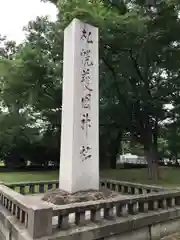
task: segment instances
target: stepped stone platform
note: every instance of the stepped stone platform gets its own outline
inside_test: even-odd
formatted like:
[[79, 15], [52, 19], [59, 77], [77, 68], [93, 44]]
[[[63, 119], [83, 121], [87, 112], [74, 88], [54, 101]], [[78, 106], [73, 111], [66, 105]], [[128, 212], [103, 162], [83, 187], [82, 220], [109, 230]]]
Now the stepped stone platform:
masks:
[[[69, 194], [68, 192], [63, 191], [59, 189], [53, 189], [48, 191], [47, 193], [43, 194], [26, 195], [25, 197], [29, 200], [41, 202], [45, 203], [49, 206], [53, 207], [55, 209], [57, 205], [62, 205], [76, 203], [80, 202], [95, 201], [104, 199], [112, 199], [117, 197], [120, 199], [128, 199], [130, 195], [126, 195], [109, 190], [110, 189], [101, 188], [100, 191], [88, 191], [78, 192], [73, 194]], [[69, 223], [74, 223], [75, 219], [75, 213], [73, 213], [69, 215]], [[90, 220], [90, 211], [86, 211], [85, 214], [85, 220]], [[52, 222], [53, 225], [56, 225], [58, 221], [58, 217], [53, 217]], [[100, 213], [101, 217], [103, 217], [103, 209]]]
[[[21, 240], [44, 238], [61, 240], [88, 239], [101, 240], [99, 239], [110, 240], [114, 239], [123, 240], [147, 240], [151, 239], [154, 240], [159, 239], [164, 240], [179, 239], [178, 234], [170, 236], [170, 234], [179, 232], [180, 216], [180, 191], [175, 189], [173, 190], [160, 187], [120, 181], [105, 179], [100, 179], [100, 191], [83, 191], [72, 194], [59, 190], [59, 186], [58, 181], [24, 182], [25, 183], [1, 184], [0, 187], [2, 212], [5, 214], [1, 216], [2, 221], [4, 228], [0, 228], [0, 234], [5, 236], [9, 232], [13, 235], [14, 239]], [[20, 232], [21, 236], [17, 237], [17, 232]], [[169, 235], [169, 238], [162, 238]], [[26, 238], [27, 234], [31, 237]]]

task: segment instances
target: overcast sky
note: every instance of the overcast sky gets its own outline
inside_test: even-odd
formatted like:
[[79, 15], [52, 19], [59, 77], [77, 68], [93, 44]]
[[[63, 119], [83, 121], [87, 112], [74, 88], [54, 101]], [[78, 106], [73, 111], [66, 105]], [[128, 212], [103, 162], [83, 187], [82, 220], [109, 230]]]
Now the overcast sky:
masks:
[[24, 35], [22, 29], [22, 28], [27, 25], [30, 20], [35, 20], [37, 16], [43, 16], [48, 15], [50, 18], [50, 20], [55, 20], [57, 11], [54, 5], [49, 3], [43, 3], [39, 0], [0, 0], [0, 33], [1, 35], [5, 35], [7, 36], [9, 40], [17, 40], [15, 41], [20, 42], [24, 39]]

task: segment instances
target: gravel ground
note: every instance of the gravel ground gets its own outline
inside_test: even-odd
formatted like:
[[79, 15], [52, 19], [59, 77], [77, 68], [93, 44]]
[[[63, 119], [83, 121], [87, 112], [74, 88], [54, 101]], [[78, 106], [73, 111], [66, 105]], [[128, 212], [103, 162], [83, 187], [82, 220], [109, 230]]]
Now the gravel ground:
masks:
[[177, 234], [173, 234], [169, 236], [163, 238], [160, 240], [180, 240], [180, 233], [175, 233]]

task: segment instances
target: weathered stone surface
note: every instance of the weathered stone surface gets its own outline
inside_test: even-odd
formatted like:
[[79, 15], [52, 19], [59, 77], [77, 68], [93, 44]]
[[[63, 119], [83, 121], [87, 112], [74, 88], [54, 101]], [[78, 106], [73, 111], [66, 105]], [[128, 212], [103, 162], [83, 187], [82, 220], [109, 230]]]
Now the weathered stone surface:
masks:
[[43, 197], [42, 200], [52, 203], [56, 205], [61, 205], [73, 203], [78, 202], [94, 201], [99, 200], [111, 198], [118, 196], [120, 194], [116, 192], [108, 190], [108, 189], [103, 188], [98, 191], [91, 190], [87, 191], [82, 191], [71, 194], [65, 191], [58, 189], [53, 189], [49, 190]]
[[169, 236], [163, 238], [160, 240], [176, 240], [180, 239], [180, 233], [175, 233], [177, 234], [173, 234]]
[[59, 181], [60, 189], [62, 189], [72, 193], [83, 190], [94, 189], [99, 190], [99, 72], [99, 59], [98, 54], [99, 46], [98, 28], [83, 22], [77, 19], [74, 19], [67, 27], [64, 32], [64, 47], [63, 70], [63, 87], [62, 106], [61, 137], [60, 160], [60, 168]]

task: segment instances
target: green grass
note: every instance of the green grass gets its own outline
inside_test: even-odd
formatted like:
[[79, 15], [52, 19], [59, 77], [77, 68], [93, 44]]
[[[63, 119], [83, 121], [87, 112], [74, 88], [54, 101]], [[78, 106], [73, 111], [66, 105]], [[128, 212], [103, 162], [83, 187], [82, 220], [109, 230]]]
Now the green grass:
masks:
[[37, 171], [29, 172], [6, 172], [0, 173], [0, 181], [3, 182], [11, 183], [18, 182], [38, 181], [43, 181], [54, 180], [58, 179], [58, 176], [59, 172], [57, 171], [44, 171], [44, 173], [42, 169], [42, 171], [35, 172]]
[[180, 187], [180, 168], [162, 167], [161, 166], [160, 171], [161, 179], [156, 182], [151, 181], [153, 180], [148, 180], [147, 169], [127, 169], [109, 170], [105, 170], [101, 172], [101, 177], [114, 179], [118, 180], [135, 182], [145, 184], [153, 184], [170, 187]]
[[[101, 171], [101, 177], [113, 179], [117, 180], [128, 181], [147, 184], [156, 184], [169, 187], [180, 187], [180, 168], [173, 168], [161, 167], [160, 171], [162, 179], [155, 183], [149, 180], [148, 181], [147, 173], [147, 169], [125, 169], [109, 170], [105, 170]], [[24, 172], [0, 173], [0, 181], [9, 183], [18, 182], [39, 181], [58, 180], [58, 176], [59, 172], [57, 171], [48, 171], [48, 172], [41, 170], [43, 171], [35, 172]]]

